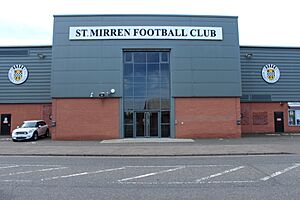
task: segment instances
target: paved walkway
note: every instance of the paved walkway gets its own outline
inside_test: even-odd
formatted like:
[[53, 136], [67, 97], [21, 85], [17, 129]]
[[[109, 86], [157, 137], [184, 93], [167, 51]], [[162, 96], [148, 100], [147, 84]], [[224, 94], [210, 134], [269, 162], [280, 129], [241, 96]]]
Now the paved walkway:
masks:
[[168, 138], [164, 139], [154, 139], [150, 138], [138, 139], [124, 139], [97, 141], [53, 141], [50, 139], [41, 139], [35, 142], [30, 141], [26, 142], [12, 142], [10, 138], [1, 136], [0, 139], [0, 155], [18, 155], [31, 156], [29, 155], [60, 156], [197, 156], [220, 155], [253, 155], [276, 154], [300, 154], [300, 134], [295, 134], [293, 135], [273, 135], [253, 136], [234, 139], [199, 139], [195, 140], [189, 139], [172, 139]]

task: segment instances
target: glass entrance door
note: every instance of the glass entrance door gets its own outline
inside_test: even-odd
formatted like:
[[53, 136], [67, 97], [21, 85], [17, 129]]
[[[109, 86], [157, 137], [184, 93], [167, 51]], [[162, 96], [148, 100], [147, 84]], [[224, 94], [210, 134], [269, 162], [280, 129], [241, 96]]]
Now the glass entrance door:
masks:
[[149, 111], [145, 112], [135, 112], [135, 136], [138, 137], [158, 137], [159, 135], [158, 125], [159, 119], [158, 119], [159, 117], [158, 112], [154, 112]]

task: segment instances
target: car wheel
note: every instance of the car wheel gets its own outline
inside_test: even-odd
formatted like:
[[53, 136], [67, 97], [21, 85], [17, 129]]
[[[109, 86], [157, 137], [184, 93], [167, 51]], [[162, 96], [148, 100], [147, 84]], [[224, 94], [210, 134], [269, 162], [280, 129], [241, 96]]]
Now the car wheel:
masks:
[[47, 129], [45, 135], [46, 138], [49, 137], [49, 129]]
[[13, 142], [17, 142], [17, 140], [13, 139], [12, 140]]
[[37, 141], [38, 137], [38, 133], [36, 132], [35, 131], [32, 137], [32, 139], [33, 141]]

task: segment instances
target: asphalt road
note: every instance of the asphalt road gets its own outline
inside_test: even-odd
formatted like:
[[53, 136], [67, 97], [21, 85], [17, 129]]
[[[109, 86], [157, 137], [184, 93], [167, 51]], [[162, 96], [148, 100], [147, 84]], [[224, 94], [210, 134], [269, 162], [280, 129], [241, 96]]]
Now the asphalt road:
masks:
[[56, 199], [60, 200], [81, 199], [87, 200], [100, 199], [141, 199], [145, 200], [164, 199], [229, 199], [233, 200], [242, 199], [282, 199], [287, 200], [300, 198], [300, 155], [273, 155], [271, 156], [246, 156], [182, 157], [50, 157], [44, 156], [40, 157], [28, 156], [23, 157], [9, 156], [0, 156], [0, 200], [27, 200]]

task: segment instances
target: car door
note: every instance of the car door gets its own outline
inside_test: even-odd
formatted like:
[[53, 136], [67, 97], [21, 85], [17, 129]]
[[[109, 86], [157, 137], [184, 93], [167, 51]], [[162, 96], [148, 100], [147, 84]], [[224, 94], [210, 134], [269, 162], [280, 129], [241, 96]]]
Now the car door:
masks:
[[46, 134], [47, 126], [45, 122], [43, 121], [40, 122], [41, 128], [41, 134], [44, 135]]
[[43, 134], [43, 127], [41, 122], [40, 121], [38, 122], [37, 123], [36, 125], [37, 127], [38, 136], [42, 136]]

